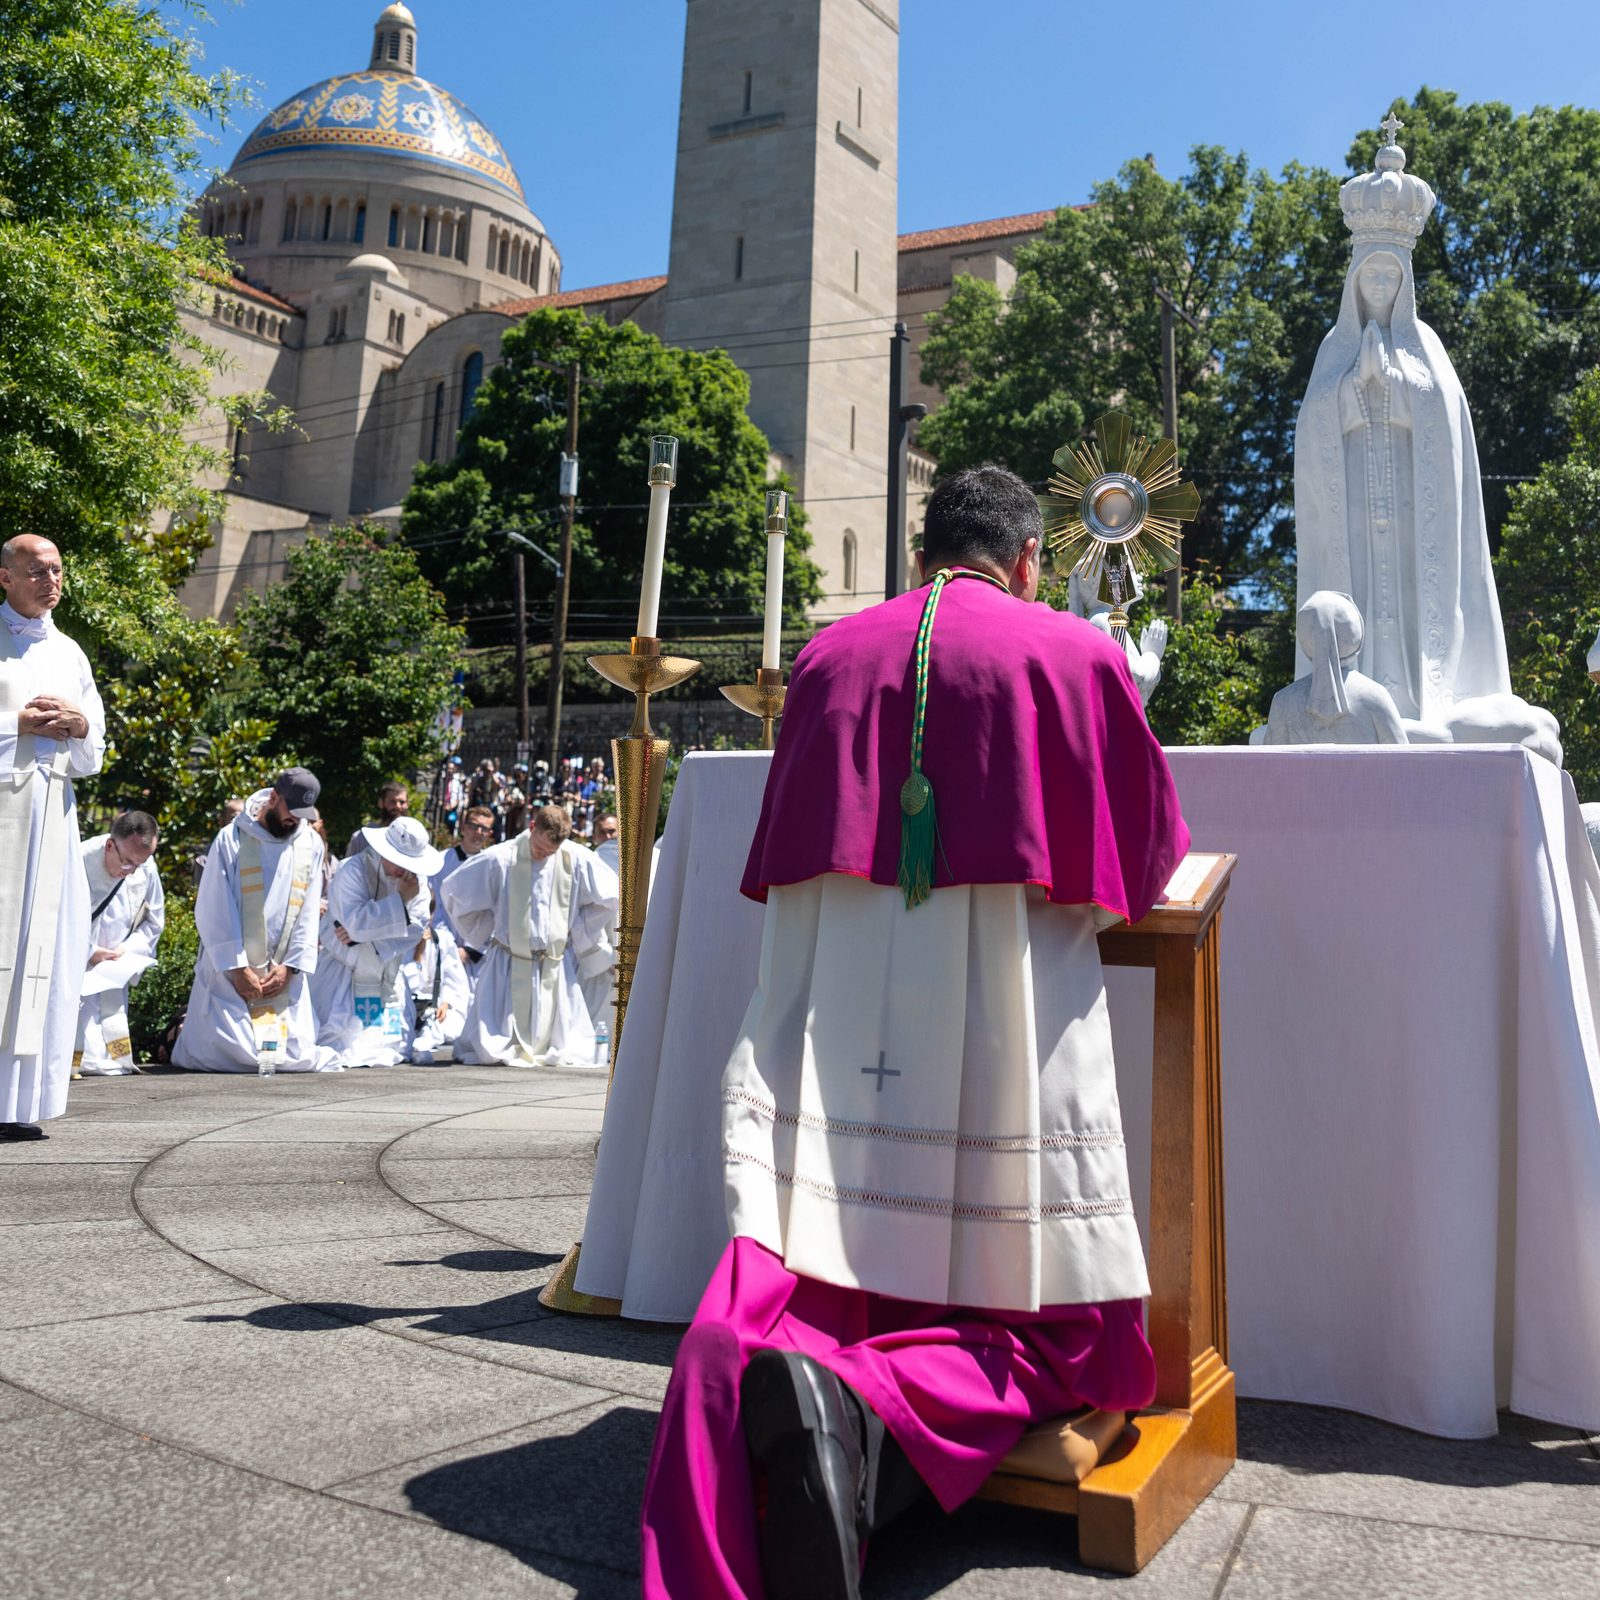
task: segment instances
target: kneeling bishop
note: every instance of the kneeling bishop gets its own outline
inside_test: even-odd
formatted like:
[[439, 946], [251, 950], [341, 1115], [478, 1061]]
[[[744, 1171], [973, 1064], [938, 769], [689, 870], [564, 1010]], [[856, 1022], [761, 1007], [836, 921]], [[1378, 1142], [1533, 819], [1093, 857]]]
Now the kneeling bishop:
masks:
[[924, 587], [831, 625], [799, 654], [743, 887], [766, 907], [757, 989], [722, 1081], [724, 1166], [730, 1240], [680, 1349], [658, 1430], [643, 1506], [643, 1586], [647, 1597], [856, 1597], [861, 1541], [913, 1498], [930, 1493], [947, 1512], [972, 1497], [1029, 1426], [1083, 1406], [1135, 1410], [1154, 1395], [1154, 1361], [1140, 1319], [1148, 1281], [1130, 1195], [1096, 930], [1152, 906], [1189, 841], [1163, 755], [1147, 725], [1124, 651], [1089, 623], [1035, 603], [1042, 518], [1025, 483], [992, 465], [954, 474], [928, 502], [921, 564]]

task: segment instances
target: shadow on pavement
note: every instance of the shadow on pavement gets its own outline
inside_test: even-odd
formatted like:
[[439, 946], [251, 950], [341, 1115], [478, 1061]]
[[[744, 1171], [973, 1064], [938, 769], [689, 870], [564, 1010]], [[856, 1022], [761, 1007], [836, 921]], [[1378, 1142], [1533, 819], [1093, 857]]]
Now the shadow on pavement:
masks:
[[1318, 1477], [1341, 1473], [1387, 1476], [1438, 1485], [1466, 1487], [1507, 1487], [1520, 1484], [1585, 1485], [1600, 1487], [1600, 1461], [1587, 1438], [1573, 1430], [1504, 1412], [1500, 1416], [1500, 1433], [1491, 1439], [1455, 1440], [1430, 1436], [1350, 1412], [1288, 1403], [1249, 1401], [1239, 1406], [1239, 1459]]
[[[243, 1323], [266, 1330], [293, 1333], [323, 1332], [343, 1326], [367, 1326], [401, 1319], [425, 1319], [409, 1322], [410, 1329], [444, 1336], [471, 1337], [494, 1343], [605, 1356], [670, 1368], [683, 1328], [625, 1319], [573, 1317], [553, 1313], [539, 1303], [542, 1282], [478, 1303], [451, 1305], [368, 1305], [354, 1302], [305, 1300], [262, 1306], [243, 1314], [207, 1313], [188, 1319], [200, 1323]], [[398, 1268], [441, 1266], [464, 1272], [529, 1272], [555, 1265], [564, 1257], [509, 1249], [454, 1252], [439, 1258], [394, 1260], [386, 1264]]]
[[567, 1582], [574, 1581], [569, 1562], [584, 1562], [606, 1570], [591, 1580], [577, 1580], [579, 1600], [636, 1592], [638, 1563], [638, 1517], [656, 1420], [654, 1411], [619, 1406], [573, 1433], [528, 1442], [432, 1469], [406, 1482], [405, 1491], [414, 1510], [448, 1530], [505, 1548], [530, 1567]]

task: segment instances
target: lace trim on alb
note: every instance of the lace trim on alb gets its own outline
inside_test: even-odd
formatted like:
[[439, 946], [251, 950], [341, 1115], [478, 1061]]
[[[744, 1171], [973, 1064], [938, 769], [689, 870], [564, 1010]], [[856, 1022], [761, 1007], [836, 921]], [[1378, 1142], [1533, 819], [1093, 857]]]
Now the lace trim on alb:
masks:
[[1023, 1153], [1075, 1149], [1120, 1149], [1125, 1142], [1120, 1128], [1083, 1129], [1042, 1135], [1020, 1134], [975, 1135], [952, 1129], [924, 1128], [826, 1117], [819, 1114], [785, 1111], [743, 1089], [730, 1089], [723, 1094], [724, 1105], [744, 1107], [773, 1122], [789, 1126], [800, 1126], [846, 1137], [871, 1138], [935, 1147], [966, 1149], [997, 1153]]
[[1036, 1225], [1045, 1220], [1109, 1217], [1133, 1214], [1131, 1202], [1127, 1195], [1093, 1200], [1061, 1201], [1038, 1206], [1011, 1206], [979, 1205], [871, 1190], [841, 1187], [778, 1169], [760, 1159], [724, 1145], [724, 1160], [754, 1166], [778, 1184], [802, 1190], [841, 1204], [869, 1206], [959, 1220]]

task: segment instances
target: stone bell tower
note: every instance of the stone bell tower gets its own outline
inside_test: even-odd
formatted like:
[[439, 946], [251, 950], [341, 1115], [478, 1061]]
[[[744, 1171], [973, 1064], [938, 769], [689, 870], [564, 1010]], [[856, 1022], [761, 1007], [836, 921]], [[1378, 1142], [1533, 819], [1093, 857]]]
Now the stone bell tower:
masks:
[[882, 596], [887, 482], [889, 341], [897, 309], [898, 0], [688, 0], [670, 260], [662, 336], [671, 344], [703, 349], [723, 347], [751, 378], [750, 414], [795, 480], [824, 576], [819, 619], [855, 610]]

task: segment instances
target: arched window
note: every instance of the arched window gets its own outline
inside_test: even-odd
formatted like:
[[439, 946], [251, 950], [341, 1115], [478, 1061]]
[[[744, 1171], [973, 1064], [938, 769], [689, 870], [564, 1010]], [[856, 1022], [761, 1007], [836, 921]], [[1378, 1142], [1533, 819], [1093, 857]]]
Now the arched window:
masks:
[[470, 230], [468, 217], [464, 216], [458, 219], [456, 241], [456, 259], [463, 263], [468, 262], [468, 254]]
[[854, 595], [858, 590], [858, 581], [857, 538], [852, 530], [846, 529], [843, 539], [843, 587], [845, 592]]
[[498, 253], [498, 270], [500, 274], [505, 275], [508, 269], [510, 242], [509, 235], [502, 234], [499, 242]]
[[364, 202], [356, 206], [354, 219], [353, 234], [353, 241], [358, 244], [364, 242], [367, 208]]
[[405, 59], [406, 65], [410, 66], [414, 65], [414, 46], [415, 42], [413, 37], [408, 35], [405, 40]]
[[388, 55], [391, 60], [398, 60], [400, 56], [400, 35], [397, 31], [389, 35], [388, 44]]
[[399, 243], [400, 211], [398, 207], [393, 207], [390, 212], [387, 241], [388, 247], [392, 249], [397, 248]]
[[481, 352], [473, 352], [465, 361], [462, 371], [462, 391], [458, 425], [464, 427], [470, 415], [476, 395], [483, 381], [484, 367], [484, 358]]
[[437, 461], [439, 457], [443, 417], [445, 405], [445, 384], [441, 382], [436, 385], [434, 392], [430, 443], [428, 457], [429, 461]]

